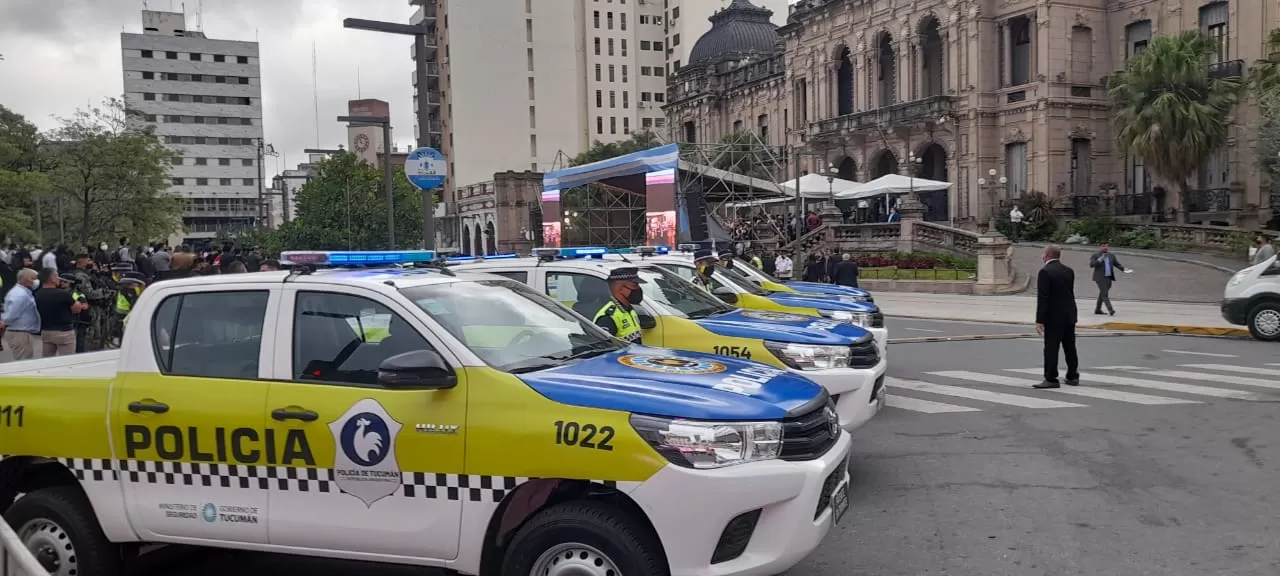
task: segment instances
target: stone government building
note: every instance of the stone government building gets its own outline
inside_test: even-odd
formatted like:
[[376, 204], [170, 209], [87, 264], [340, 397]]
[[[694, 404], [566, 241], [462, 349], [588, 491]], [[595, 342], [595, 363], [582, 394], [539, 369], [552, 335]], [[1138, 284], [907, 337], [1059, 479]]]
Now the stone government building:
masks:
[[670, 75], [667, 112], [670, 141], [711, 143], [735, 131], [753, 131], [768, 145], [819, 153], [801, 160], [801, 169], [812, 173], [833, 165], [841, 178], [865, 182], [892, 172], [955, 183], [951, 192], [920, 196], [929, 209], [925, 218], [971, 229], [982, 227], [1005, 204], [1027, 192], [1044, 192], [1067, 214], [1084, 215], [1099, 204], [1133, 220], [1179, 221], [1256, 227], [1271, 220], [1272, 202], [1255, 166], [1258, 111], [1247, 102], [1238, 107], [1227, 145], [1211, 158], [1192, 181], [1193, 192], [1179, 202], [1175, 187], [1160, 182], [1144, 169], [1141, 159], [1122, 159], [1113, 140], [1104, 80], [1157, 35], [1198, 28], [1220, 41], [1221, 48], [1209, 65], [1211, 74], [1242, 75], [1262, 53], [1269, 30], [1280, 27], [1280, 4], [1272, 0], [799, 0], [781, 29], [769, 24], [770, 11], [736, 0], [711, 18], [713, 28], [696, 43], [687, 65]]

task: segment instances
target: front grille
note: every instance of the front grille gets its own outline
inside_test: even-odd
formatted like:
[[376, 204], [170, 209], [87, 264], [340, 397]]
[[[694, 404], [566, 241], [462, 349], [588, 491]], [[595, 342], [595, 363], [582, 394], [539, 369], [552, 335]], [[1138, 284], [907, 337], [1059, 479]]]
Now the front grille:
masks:
[[806, 414], [785, 419], [783, 423], [782, 446], [779, 457], [783, 460], [798, 461], [814, 460], [822, 456], [834, 446], [839, 437], [840, 430], [837, 422], [833, 433], [831, 422], [828, 417], [828, 407], [834, 415], [834, 405], [829, 403]]
[[871, 322], [871, 328], [883, 328], [885, 318], [883, 312], [876, 312], [872, 313]]
[[740, 557], [745, 551], [753, 534], [761, 513], [760, 508], [739, 515], [731, 520], [724, 529], [718, 541], [711, 560], [711, 564], [723, 563]]
[[830, 505], [832, 496], [843, 477], [844, 468], [838, 468], [826, 478], [822, 487], [814, 517], [816, 520]]
[[850, 350], [850, 368], [861, 369], [873, 368], [879, 364], [880, 360], [880, 354], [874, 338], [869, 337], [862, 341], [857, 342], [851, 345]]
[[883, 390], [885, 382], [885, 376], [882, 375], [875, 381], [869, 401], [869, 403], [876, 403]]

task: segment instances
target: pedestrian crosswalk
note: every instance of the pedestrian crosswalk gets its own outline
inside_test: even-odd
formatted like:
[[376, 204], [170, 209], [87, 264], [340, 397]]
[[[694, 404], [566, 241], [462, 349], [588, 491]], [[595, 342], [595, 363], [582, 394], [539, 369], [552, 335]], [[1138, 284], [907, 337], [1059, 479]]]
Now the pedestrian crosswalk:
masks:
[[1085, 371], [1081, 375], [1081, 386], [1064, 386], [1056, 389], [1036, 390], [1030, 387], [1038, 382], [1041, 368], [1013, 368], [988, 371], [950, 370], [929, 372], [910, 378], [886, 377], [887, 408], [926, 414], [940, 414], [990, 411], [1005, 407], [1039, 410], [1082, 408], [1106, 404], [1152, 406], [1195, 405], [1223, 401], [1280, 401], [1280, 363], [1268, 363], [1262, 366], [1196, 363], [1178, 365], [1174, 367], [1108, 366]]

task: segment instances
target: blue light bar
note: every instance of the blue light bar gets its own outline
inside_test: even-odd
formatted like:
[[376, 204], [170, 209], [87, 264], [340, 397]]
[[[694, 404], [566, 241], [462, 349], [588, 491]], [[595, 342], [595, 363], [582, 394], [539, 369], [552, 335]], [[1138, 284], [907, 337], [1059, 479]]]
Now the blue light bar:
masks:
[[560, 257], [569, 258], [589, 256], [598, 256], [606, 254], [608, 252], [607, 248], [601, 247], [578, 247], [574, 248], [560, 248]]
[[409, 251], [298, 251], [282, 252], [280, 260], [282, 264], [294, 266], [301, 265], [332, 266], [369, 266], [420, 263], [428, 263], [436, 261], [436, 252], [425, 250], [413, 250]]
[[670, 248], [666, 246], [639, 246], [631, 249], [634, 253], [642, 255], [665, 255], [670, 253]]

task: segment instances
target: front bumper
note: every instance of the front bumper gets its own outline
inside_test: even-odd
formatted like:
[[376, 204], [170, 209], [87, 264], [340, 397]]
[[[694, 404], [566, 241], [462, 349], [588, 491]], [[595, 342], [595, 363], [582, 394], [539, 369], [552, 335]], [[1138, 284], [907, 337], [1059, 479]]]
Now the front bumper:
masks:
[[1249, 299], [1243, 298], [1231, 298], [1225, 299], [1221, 302], [1221, 312], [1224, 320], [1233, 325], [1244, 326], [1248, 324], [1248, 314], [1250, 310], [1250, 303]]
[[[851, 446], [851, 437], [846, 432], [826, 454], [817, 460], [792, 462], [778, 460], [754, 463], [713, 470], [695, 470], [671, 465], [662, 469], [630, 493], [635, 502], [644, 510], [663, 544], [672, 576], [773, 576], [792, 568], [818, 546], [832, 526], [831, 495], [849, 483], [846, 464]], [[743, 552], [733, 559], [713, 564], [711, 560], [726, 526], [736, 517], [756, 510], [761, 512]]]
[[865, 328], [874, 336], [881, 358], [887, 358], [887, 347], [889, 336], [887, 328], [879, 327], [881, 328]]
[[841, 426], [846, 430], [852, 431], [864, 425], [875, 416], [883, 405], [883, 391], [887, 362], [882, 356], [881, 362], [875, 367], [870, 369], [836, 369], [812, 371], [795, 371], [795, 373], [805, 376], [822, 385], [835, 400]]

